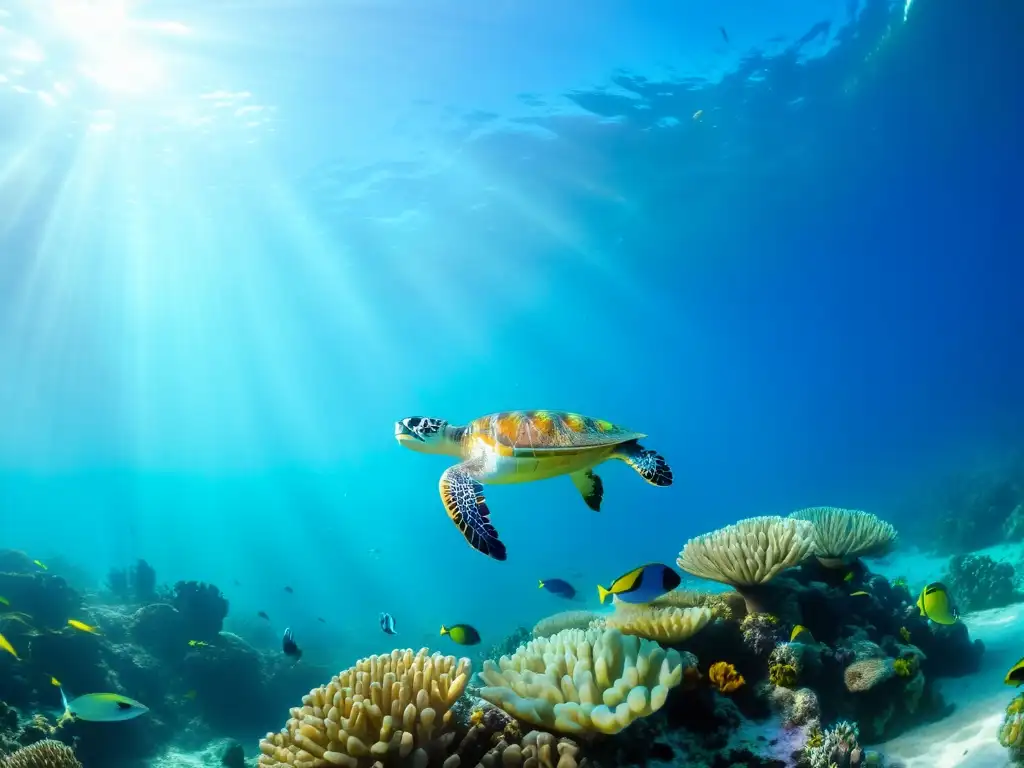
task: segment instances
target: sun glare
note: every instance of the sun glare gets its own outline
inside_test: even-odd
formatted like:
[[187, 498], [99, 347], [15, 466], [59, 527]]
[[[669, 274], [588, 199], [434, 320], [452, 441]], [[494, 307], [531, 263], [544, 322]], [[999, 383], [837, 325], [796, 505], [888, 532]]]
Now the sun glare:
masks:
[[[76, 56], [80, 73], [102, 87], [115, 91], [138, 93], [149, 92], [164, 84], [165, 68], [157, 50], [141, 38], [146, 26], [132, 20], [127, 3], [122, 0], [57, 0], [52, 7], [52, 23], [56, 32], [69, 41], [76, 50]], [[157, 22], [149, 26], [154, 30], [169, 34], [187, 34], [187, 27], [177, 22]]]

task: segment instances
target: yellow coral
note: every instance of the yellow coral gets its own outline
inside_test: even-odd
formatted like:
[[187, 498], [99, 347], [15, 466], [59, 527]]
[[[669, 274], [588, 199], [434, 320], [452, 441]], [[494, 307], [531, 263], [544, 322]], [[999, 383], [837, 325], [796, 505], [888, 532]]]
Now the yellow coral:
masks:
[[291, 709], [291, 717], [282, 732], [267, 735], [260, 743], [259, 767], [320, 768], [327, 766], [363, 768], [394, 755], [426, 760], [425, 746], [442, 734], [452, 715], [451, 707], [462, 694], [471, 673], [470, 660], [432, 654], [425, 648], [415, 653], [410, 649], [392, 651], [390, 655], [372, 656], [361, 660], [323, 686], [312, 690], [303, 700], [303, 707]]
[[655, 642], [624, 634], [614, 629], [571, 629], [546, 638], [537, 638], [519, 647], [511, 657], [503, 656], [497, 662], [486, 661], [480, 676], [487, 686], [479, 690], [479, 696], [525, 722], [563, 733], [599, 732], [610, 734], [619, 732], [636, 719], [650, 714], [662, 707], [670, 689], [681, 682], [683, 674], [682, 656], [676, 650], [666, 650]]
[[789, 688], [795, 687], [797, 680], [797, 669], [793, 664], [776, 663], [769, 666], [769, 680], [774, 685]]
[[917, 665], [916, 658], [912, 657], [908, 658], [901, 658], [893, 660], [893, 670], [897, 676], [904, 677], [910, 677], [916, 673]]
[[472, 711], [469, 719], [471, 725], [477, 725], [482, 723], [484, 715], [484, 711], [480, 708], [477, 708]]
[[1022, 713], [1024, 713], [1024, 694], [1020, 694], [1013, 699], [1007, 706], [1005, 711], [1007, 715], [1012, 715]]
[[745, 680], [742, 675], [738, 673], [733, 664], [722, 661], [719, 661], [711, 665], [709, 669], [709, 678], [712, 684], [716, 686], [719, 691], [723, 693], [728, 693], [733, 691], [745, 684]]
[[605, 627], [612, 629], [617, 629], [627, 635], [634, 635], [651, 640], [669, 643], [678, 643], [687, 640], [703, 628], [712, 618], [711, 609], [692, 607], [688, 608], [668, 607], [661, 608], [650, 606], [642, 609], [617, 610], [605, 619]]

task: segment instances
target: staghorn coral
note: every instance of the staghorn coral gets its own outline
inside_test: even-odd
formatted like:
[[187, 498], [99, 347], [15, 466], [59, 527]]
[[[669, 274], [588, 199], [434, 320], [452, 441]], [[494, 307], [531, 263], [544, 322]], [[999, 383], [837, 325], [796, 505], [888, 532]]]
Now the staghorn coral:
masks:
[[833, 728], [823, 731], [817, 730], [808, 735], [808, 740], [803, 751], [804, 760], [813, 768], [845, 768], [870, 764], [872, 757], [859, 746], [859, 731], [856, 724], [848, 721], [839, 721]]
[[831, 507], [813, 507], [791, 512], [790, 519], [807, 521], [813, 525], [814, 554], [825, 567], [840, 567], [857, 558], [881, 556], [889, 552], [895, 546], [898, 536], [893, 526], [868, 512]]
[[73, 750], [63, 743], [47, 739], [19, 749], [10, 755], [0, 757], [0, 768], [82, 768], [82, 764], [77, 759]]
[[807, 521], [770, 516], [747, 519], [692, 539], [685, 544], [677, 559], [677, 565], [692, 575], [730, 585], [743, 596], [748, 614], [759, 612], [760, 608], [756, 598], [759, 587], [767, 583], [782, 571], [797, 565], [814, 552], [813, 525]]
[[896, 673], [891, 659], [885, 658], [866, 658], [852, 663], [844, 670], [844, 681], [847, 688], [850, 692], [865, 692], [890, 679]]
[[634, 609], [620, 610], [605, 618], [604, 626], [610, 629], [617, 629], [624, 634], [672, 644], [685, 641], [705, 627], [712, 617], [711, 609], [699, 608], [657, 607], [649, 606], [638, 610]]
[[532, 633], [534, 638], [550, 636], [567, 629], [579, 629], [584, 630], [590, 628], [595, 622], [599, 623], [604, 621], [603, 615], [595, 612], [583, 610], [561, 612], [540, 620], [533, 628]]
[[426, 766], [430, 760], [428, 752], [450, 721], [452, 704], [462, 695], [471, 672], [470, 660], [432, 654], [425, 648], [415, 653], [410, 649], [392, 651], [390, 655], [372, 656], [361, 660], [323, 686], [312, 690], [303, 700], [303, 707], [291, 709], [291, 716], [285, 728], [261, 741], [258, 765], [264, 768], [288, 765], [297, 768], [317, 768], [334, 765], [350, 768], [363, 768], [387, 757], [410, 760], [411, 765]]
[[710, 681], [720, 693], [729, 693], [739, 688], [745, 684], [745, 680], [743, 676], [737, 672], [733, 664], [722, 661], [718, 661], [710, 666], [708, 674]]
[[[480, 676], [487, 686], [479, 690], [479, 696], [528, 723], [564, 733], [600, 732], [609, 734], [619, 732], [637, 718], [646, 716], [661, 708], [670, 689], [682, 681], [684, 658], [678, 651], [664, 649], [655, 642], [624, 634], [614, 629], [566, 630], [548, 638], [538, 638], [522, 646], [510, 657], [504, 656], [496, 662], [486, 661]], [[686, 660], [696, 662], [690, 653]]]

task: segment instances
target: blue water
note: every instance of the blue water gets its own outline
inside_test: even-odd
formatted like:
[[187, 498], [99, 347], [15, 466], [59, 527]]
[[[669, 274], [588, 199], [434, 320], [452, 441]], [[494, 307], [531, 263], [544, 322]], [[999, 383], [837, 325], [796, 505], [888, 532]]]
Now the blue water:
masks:
[[[687, 538], [740, 518], [822, 503], [871, 509], [909, 530], [923, 523], [902, 516], [906, 496], [954, 463], [1002, 451], [1019, 438], [1024, 405], [1022, 281], [1020, 33], [1024, 10], [1016, 4], [795, 0], [779, 10], [758, 2], [594, 2], [558, 10], [543, 2], [212, 3], [176, 2], [130, 5], [122, 19], [107, 1], [76, 17], [73, 4], [0, 0], [0, 544], [84, 570], [78, 578], [97, 587], [111, 568], [147, 558], [163, 581], [193, 578], [217, 583], [232, 601], [228, 626], [253, 635], [256, 610], [308, 637], [307, 652], [338, 666], [393, 645], [376, 627], [380, 610], [396, 615], [399, 644], [439, 646], [440, 623], [472, 622], [489, 642], [564, 606], [535, 587], [538, 577], [571, 577], [591, 602], [597, 585], [648, 559], [671, 563]], [[588, 511], [567, 479], [487, 490], [509, 559], [498, 564], [469, 549], [446, 517], [436, 487], [448, 460], [404, 452], [391, 436], [394, 419], [421, 414], [460, 422], [508, 408], [573, 409], [641, 431], [676, 471], [671, 489], [647, 487], [624, 465], [605, 466], [605, 509]]]

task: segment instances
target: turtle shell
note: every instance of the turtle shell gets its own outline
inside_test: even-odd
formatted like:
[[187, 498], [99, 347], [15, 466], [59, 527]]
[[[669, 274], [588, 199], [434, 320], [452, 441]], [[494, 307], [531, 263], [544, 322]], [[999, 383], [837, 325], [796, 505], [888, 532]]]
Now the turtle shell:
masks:
[[606, 421], [568, 412], [541, 410], [527, 411], [510, 411], [493, 414], [476, 419], [469, 425], [469, 434], [490, 437], [496, 445], [509, 449], [515, 454], [522, 452], [535, 453], [555, 452], [562, 453], [611, 446], [642, 438], [646, 435], [628, 430]]

